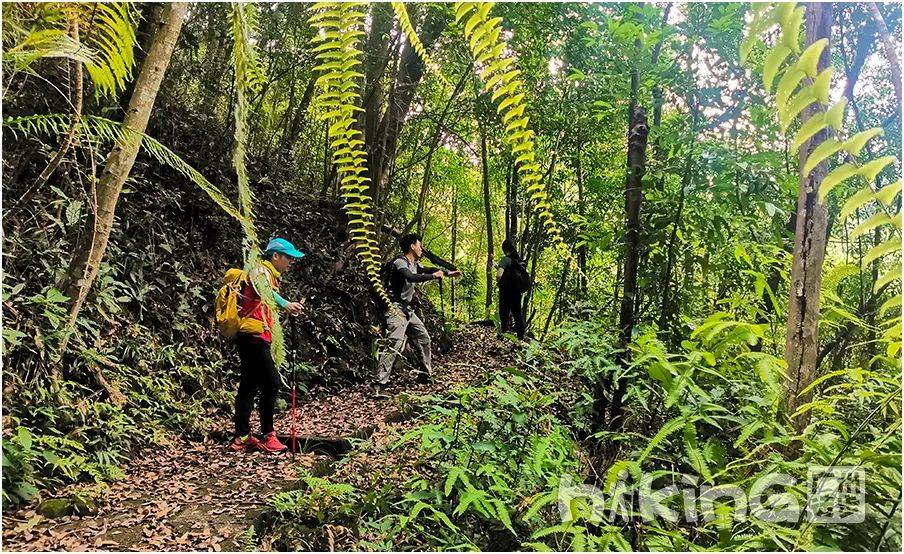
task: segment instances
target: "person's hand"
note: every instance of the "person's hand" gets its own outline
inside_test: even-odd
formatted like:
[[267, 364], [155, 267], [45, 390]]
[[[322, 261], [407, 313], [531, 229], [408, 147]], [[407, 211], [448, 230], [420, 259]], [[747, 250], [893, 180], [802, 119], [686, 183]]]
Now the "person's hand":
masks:
[[440, 279], [440, 280], [444, 278], [444, 274], [443, 271], [439, 270], [432, 274], [435, 279]]
[[304, 307], [301, 302], [291, 302], [286, 306], [286, 310], [293, 316], [297, 316], [301, 315]]
[[452, 271], [446, 272], [446, 276], [449, 277], [457, 277], [462, 275], [462, 272], [459, 270], [456, 270]]

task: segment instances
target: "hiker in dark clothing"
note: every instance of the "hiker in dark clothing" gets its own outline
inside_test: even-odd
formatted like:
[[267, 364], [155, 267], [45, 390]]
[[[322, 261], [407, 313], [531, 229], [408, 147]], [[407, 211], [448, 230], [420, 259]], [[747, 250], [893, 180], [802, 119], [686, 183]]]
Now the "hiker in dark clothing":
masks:
[[[281, 452], [287, 448], [275, 435], [273, 420], [275, 403], [280, 383], [280, 378], [271, 353], [272, 329], [275, 315], [256, 289], [253, 283], [255, 277], [269, 280], [274, 302], [295, 317], [303, 311], [302, 303], [288, 301], [279, 294], [279, 277], [304, 255], [285, 239], [275, 238], [268, 243], [262, 263], [256, 270], [256, 274], [244, 284], [239, 297], [239, 313], [241, 324], [236, 340], [240, 361], [241, 377], [235, 403], [235, 437], [230, 448], [235, 451], [250, 451]], [[255, 399], [260, 392], [259, 410], [262, 439], [257, 439], [250, 431], [250, 418]]]
[[508, 332], [513, 318], [515, 333], [520, 340], [524, 339], [526, 326], [522, 306], [522, 295], [530, 289], [530, 278], [514, 245], [509, 239], [505, 239], [501, 246], [504, 256], [497, 264], [497, 284], [499, 288], [499, 311], [502, 334]]
[[407, 234], [398, 239], [401, 252], [384, 270], [384, 285], [396, 309], [389, 309], [385, 312], [386, 330], [391, 344], [380, 353], [375, 382], [375, 393], [381, 394], [382, 388], [388, 385], [392, 368], [397, 356], [403, 349], [408, 335], [414, 339], [413, 345], [419, 356], [423, 368], [418, 380], [429, 381], [432, 377], [432, 358], [430, 337], [424, 324], [410, 305], [414, 295], [415, 284], [460, 275], [460, 271], [445, 272], [437, 268], [422, 267], [418, 262], [423, 253], [421, 237], [416, 234]]

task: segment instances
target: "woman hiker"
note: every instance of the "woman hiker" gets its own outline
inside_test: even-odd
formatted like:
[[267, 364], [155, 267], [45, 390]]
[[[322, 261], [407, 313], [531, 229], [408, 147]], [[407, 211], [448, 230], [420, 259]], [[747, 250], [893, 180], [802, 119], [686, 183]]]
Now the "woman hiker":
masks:
[[[287, 448], [276, 436], [273, 423], [275, 401], [280, 383], [280, 378], [271, 353], [272, 328], [274, 315], [252, 284], [253, 279], [248, 279], [242, 289], [239, 299], [239, 315], [242, 319], [242, 325], [236, 340], [240, 361], [241, 377], [235, 405], [235, 437], [230, 447], [234, 451], [250, 451], [281, 452]], [[289, 302], [279, 294], [279, 277], [304, 255], [285, 239], [275, 238], [268, 243], [260, 266], [256, 269], [258, 278], [263, 277], [269, 280], [275, 304], [294, 316], [300, 315], [304, 305], [299, 302]], [[256, 438], [250, 431], [250, 418], [255, 398], [260, 392], [259, 411], [262, 439]]]
[[512, 320], [514, 320], [514, 330], [519, 340], [523, 340], [526, 328], [522, 306], [522, 296], [530, 287], [530, 278], [524, 268], [523, 263], [512, 241], [506, 238], [501, 245], [504, 256], [497, 264], [497, 283], [499, 290], [499, 312], [501, 329], [501, 333], [508, 333]]

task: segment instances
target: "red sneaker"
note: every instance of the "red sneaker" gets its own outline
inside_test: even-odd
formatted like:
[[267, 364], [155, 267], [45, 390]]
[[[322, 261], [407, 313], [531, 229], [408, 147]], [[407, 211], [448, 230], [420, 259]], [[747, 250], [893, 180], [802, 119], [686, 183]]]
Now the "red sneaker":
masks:
[[277, 453], [287, 450], [287, 446], [280, 442], [274, 430], [263, 437], [263, 441], [258, 441], [257, 448], [262, 451], [266, 452]]
[[257, 450], [261, 442], [253, 434], [249, 434], [244, 440], [240, 437], [236, 436], [230, 446], [230, 450], [238, 452], [243, 451], [248, 452]]

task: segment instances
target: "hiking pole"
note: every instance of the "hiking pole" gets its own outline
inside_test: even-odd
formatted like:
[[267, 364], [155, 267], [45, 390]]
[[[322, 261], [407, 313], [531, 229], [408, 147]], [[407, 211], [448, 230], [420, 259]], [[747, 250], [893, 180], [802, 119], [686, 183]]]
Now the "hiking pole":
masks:
[[296, 316], [292, 316], [290, 320], [290, 324], [291, 346], [292, 350], [291, 354], [292, 374], [291, 403], [290, 413], [291, 427], [290, 433], [291, 447], [290, 449], [293, 461], [297, 448], [296, 419], [296, 395], [297, 341], [297, 331]]

